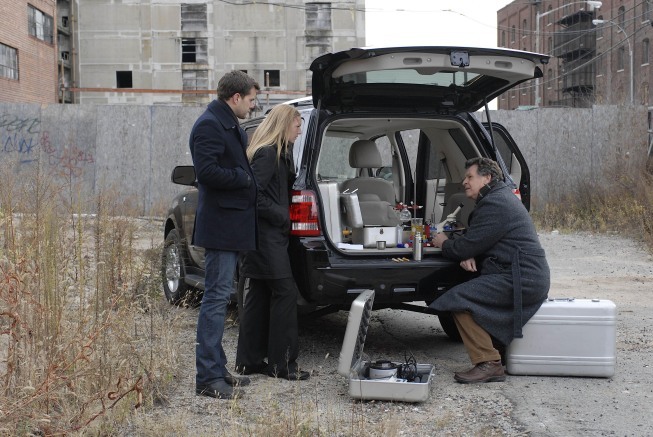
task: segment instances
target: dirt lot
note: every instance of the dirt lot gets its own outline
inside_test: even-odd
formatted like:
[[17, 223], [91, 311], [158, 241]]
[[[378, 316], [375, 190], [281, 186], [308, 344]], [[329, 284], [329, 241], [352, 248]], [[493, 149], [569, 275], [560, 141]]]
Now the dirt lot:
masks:
[[[643, 248], [629, 239], [585, 234], [562, 235], [555, 232], [540, 235], [552, 270], [552, 297], [598, 298], [612, 300], [618, 306], [616, 375], [611, 378], [509, 376], [506, 382], [464, 386], [453, 381], [453, 372], [470, 366], [462, 344], [451, 342], [442, 331], [436, 317], [403, 311], [381, 310], [373, 314], [364, 350], [371, 359], [403, 360], [405, 353], [412, 353], [418, 362], [435, 364], [435, 372], [428, 401], [415, 404], [374, 401], [354, 403], [348, 395], [346, 379], [337, 373], [338, 359], [349, 314], [342, 312], [302, 322], [300, 326], [300, 365], [314, 374], [307, 382], [290, 382], [257, 375], [247, 389], [245, 397], [237, 401], [238, 416], [233, 416], [234, 403], [194, 396], [194, 341], [197, 309], [169, 308], [181, 318], [178, 329], [179, 357], [185, 370], [177, 376], [178, 382], [167, 403], [148, 412], [128, 432], [143, 434], [156, 423], [165, 425], [172, 435], [236, 435], [244, 430], [251, 435], [279, 435], [284, 433], [265, 425], [265, 421], [283, 415], [306, 422], [307, 435], [345, 435], [496, 435], [567, 436], [610, 435], [632, 436], [653, 435], [653, 373], [651, 367], [653, 342], [653, 257]], [[233, 319], [225, 334], [224, 343], [231, 367], [234, 359], [238, 327]], [[239, 425], [234, 433], [234, 419], [246, 422]]]

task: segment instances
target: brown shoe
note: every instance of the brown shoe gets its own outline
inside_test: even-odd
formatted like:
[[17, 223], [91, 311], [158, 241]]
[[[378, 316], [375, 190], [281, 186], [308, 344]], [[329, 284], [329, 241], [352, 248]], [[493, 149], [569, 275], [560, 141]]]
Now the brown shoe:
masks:
[[471, 369], [465, 372], [457, 372], [453, 375], [455, 380], [460, 383], [475, 383], [496, 382], [505, 381], [505, 375], [503, 367], [500, 360], [496, 361], [490, 361], [479, 363]]

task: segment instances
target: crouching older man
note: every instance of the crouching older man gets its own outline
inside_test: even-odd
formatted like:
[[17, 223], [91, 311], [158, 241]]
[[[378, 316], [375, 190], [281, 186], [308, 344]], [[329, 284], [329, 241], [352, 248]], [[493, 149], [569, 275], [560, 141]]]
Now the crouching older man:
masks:
[[488, 158], [472, 158], [465, 163], [466, 172], [463, 184], [466, 195], [477, 202], [469, 218], [469, 225], [465, 234], [451, 239], [441, 232], [434, 236], [434, 246], [442, 248], [443, 257], [459, 261], [462, 268], [470, 272], [479, 272], [478, 276], [449, 290], [429, 306], [435, 310], [452, 312], [454, 319], [474, 368], [467, 371], [455, 373], [454, 378], [461, 383], [478, 383], [506, 380], [500, 353], [494, 345], [506, 347], [515, 337], [522, 337], [522, 327], [537, 311], [547, 296], [550, 285], [550, 270], [529, 213], [512, 191], [503, 181], [503, 175], [498, 165]]

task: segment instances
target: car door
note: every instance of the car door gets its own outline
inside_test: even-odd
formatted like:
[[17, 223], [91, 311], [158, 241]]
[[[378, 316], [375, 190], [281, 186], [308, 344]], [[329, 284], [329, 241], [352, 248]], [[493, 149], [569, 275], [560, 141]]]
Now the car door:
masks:
[[515, 184], [522, 201], [526, 208], [530, 210], [530, 199], [531, 195], [530, 182], [530, 174], [528, 166], [524, 157], [509, 132], [503, 125], [493, 122], [491, 131], [489, 123], [484, 122], [483, 126], [493, 139], [494, 149], [491, 154], [492, 158], [498, 161], [501, 160], [505, 166], [504, 170], [510, 177]]

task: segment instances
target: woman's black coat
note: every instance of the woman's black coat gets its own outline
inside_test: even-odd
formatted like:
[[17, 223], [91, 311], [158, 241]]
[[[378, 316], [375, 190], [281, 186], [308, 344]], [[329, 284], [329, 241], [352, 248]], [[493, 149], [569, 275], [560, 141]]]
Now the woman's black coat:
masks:
[[258, 219], [258, 250], [245, 252], [241, 258], [240, 273], [246, 277], [262, 279], [276, 279], [292, 277], [292, 271], [287, 250], [290, 227], [289, 205], [290, 195], [290, 188], [294, 180], [294, 167], [292, 159], [292, 153], [290, 149], [287, 155], [282, 154], [281, 159], [277, 162], [276, 148], [272, 146], [266, 146], [259, 149], [252, 159], [251, 164], [258, 187], [257, 203]]
[[486, 195], [478, 200], [475, 208], [469, 218], [469, 226], [466, 233], [458, 238], [446, 240], [442, 246], [443, 257], [460, 261], [475, 257], [479, 276], [452, 288], [429, 306], [440, 311], [462, 312], [471, 312], [474, 320], [492, 336], [506, 346], [515, 337], [520, 337], [522, 327], [537, 311], [547, 296], [550, 284], [550, 270], [530, 215], [521, 202], [503, 182], [498, 182]]

